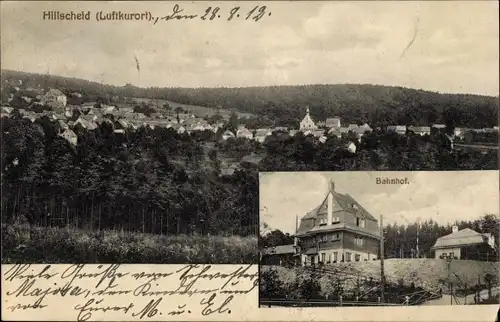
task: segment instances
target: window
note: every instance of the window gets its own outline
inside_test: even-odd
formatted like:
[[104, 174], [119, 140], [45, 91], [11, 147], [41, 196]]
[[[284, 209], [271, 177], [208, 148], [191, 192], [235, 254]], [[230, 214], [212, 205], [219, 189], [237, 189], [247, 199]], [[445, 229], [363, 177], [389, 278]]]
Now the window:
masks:
[[320, 221], [320, 226], [326, 225], [327, 224], [327, 220], [325, 218], [321, 218]]
[[356, 226], [358, 226], [359, 228], [360, 224], [360, 218], [358, 217], [356, 217]]
[[351, 261], [351, 253], [350, 252], [346, 252], [346, 261], [349, 262]]
[[336, 241], [340, 240], [340, 234], [338, 233], [334, 233], [331, 238], [332, 241]]
[[325, 257], [326, 257], [325, 253], [321, 253], [321, 262], [324, 263], [325, 263]]
[[356, 237], [355, 242], [356, 245], [362, 246], [364, 242], [363, 238], [361, 237]]
[[338, 260], [338, 252], [334, 252], [333, 255], [334, 255], [333, 258], [334, 262], [337, 262]]
[[331, 263], [332, 259], [332, 255], [330, 253], [328, 256], [328, 263]]
[[337, 215], [337, 217], [333, 217], [332, 220], [332, 224], [337, 223], [341, 222], [340, 221], [340, 219]]
[[360, 261], [360, 255], [359, 254], [355, 254], [355, 261]]
[[365, 220], [364, 219], [360, 219], [360, 227], [363, 228], [365, 227]]

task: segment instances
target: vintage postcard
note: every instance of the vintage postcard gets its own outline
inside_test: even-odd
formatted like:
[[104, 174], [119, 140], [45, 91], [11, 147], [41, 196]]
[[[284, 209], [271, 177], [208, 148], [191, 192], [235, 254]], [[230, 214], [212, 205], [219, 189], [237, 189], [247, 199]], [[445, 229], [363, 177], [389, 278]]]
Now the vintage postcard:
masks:
[[224, 320], [268, 321], [461, 320], [491, 320], [498, 303], [498, 215], [499, 6], [496, 1], [431, 2], [319, 1], [1, 1], [0, 147], [2, 260], [2, 319], [31, 321]]

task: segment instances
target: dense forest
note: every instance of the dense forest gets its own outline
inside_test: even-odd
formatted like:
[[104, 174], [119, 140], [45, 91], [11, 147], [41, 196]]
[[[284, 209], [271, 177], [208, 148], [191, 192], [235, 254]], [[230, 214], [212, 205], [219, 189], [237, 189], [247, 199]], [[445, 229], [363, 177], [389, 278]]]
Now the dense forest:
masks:
[[[300, 133], [292, 137], [284, 133], [276, 133], [268, 137], [263, 144], [243, 139], [218, 140], [224, 128], [216, 134], [210, 131], [179, 135], [174, 130], [141, 128], [121, 134], [114, 133], [112, 125], [104, 122], [94, 131], [87, 131], [77, 124], [75, 131], [79, 139], [76, 148], [57, 134], [63, 131], [59, 124], [44, 117], [32, 122], [15, 115], [11, 118], [2, 118], [3, 133], [1, 155], [2, 177], [2, 220], [21, 220], [36, 225], [67, 225], [77, 228], [126, 230], [159, 234], [175, 234], [184, 233], [257, 235], [258, 192], [257, 171], [370, 170], [462, 170], [498, 168], [498, 150], [476, 151], [450, 150], [440, 139], [440, 134], [428, 136], [403, 135], [381, 132], [366, 134], [360, 142], [356, 141], [357, 151], [353, 153], [345, 150], [345, 143], [353, 141], [349, 133], [340, 139], [332, 135], [323, 143], [313, 136], [305, 136]], [[228, 162], [238, 164], [235, 172], [228, 175], [223, 171]]]
[[[431, 219], [418, 223], [399, 224], [395, 223], [389, 224], [384, 227], [385, 253], [385, 258], [407, 258], [422, 257], [434, 257], [431, 248], [435, 243], [438, 238], [446, 235], [452, 232], [452, 223], [442, 225]], [[497, 215], [487, 214], [476, 220], [470, 221], [458, 221], [453, 224], [457, 226], [459, 230], [469, 228], [475, 231], [483, 233], [492, 233], [495, 237], [495, 243], [498, 249], [499, 244], [500, 228], [500, 220]], [[275, 228], [260, 236], [259, 243], [259, 247], [271, 247], [281, 245], [293, 244], [293, 238], [289, 233], [285, 233]], [[418, 255], [417, 252], [417, 238], [418, 240]]]
[[3, 128], [1, 156], [2, 176], [2, 221], [27, 223], [38, 226], [58, 226], [102, 231], [107, 229], [157, 234], [196, 234], [256, 236], [258, 228], [257, 172], [256, 168], [242, 168], [229, 176], [221, 175], [217, 152], [206, 153], [202, 139], [187, 135], [178, 135], [175, 131], [158, 128], [154, 130], [143, 128], [123, 134], [115, 134], [111, 125], [103, 123], [94, 131], [86, 131], [78, 125], [75, 129], [79, 143], [75, 147], [57, 134], [61, 131], [58, 124], [44, 117], [33, 122], [14, 117], [1, 119]]
[[[297, 127], [304, 114], [306, 105], [310, 106], [311, 114], [314, 120], [323, 121], [328, 117], [341, 116], [343, 124], [356, 123], [361, 124], [366, 122], [374, 128], [390, 124], [413, 125], [427, 125], [452, 122], [458, 127], [479, 128], [491, 127], [498, 124], [499, 97], [462, 94], [442, 94], [426, 91], [406, 88], [372, 85], [354, 85], [350, 84], [283, 86], [236, 88], [141, 88], [128, 84], [124, 86], [111, 86], [79, 79], [2, 70], [2, 85], [5, 80], [22, 80], [26, 86], [59, 88], [67, 93], [78, 92], [84, 94], [84, 100], [95, 101], [100, 97], [108, 101], [119, 100], [129, 97], [134, 97], [164, 99], [184, 104], [198, 105], [250, 113], [272, 120], [275, 126], [284, 126]], [[6, 95], [10, 91], [6, 87], [2, 92]]]

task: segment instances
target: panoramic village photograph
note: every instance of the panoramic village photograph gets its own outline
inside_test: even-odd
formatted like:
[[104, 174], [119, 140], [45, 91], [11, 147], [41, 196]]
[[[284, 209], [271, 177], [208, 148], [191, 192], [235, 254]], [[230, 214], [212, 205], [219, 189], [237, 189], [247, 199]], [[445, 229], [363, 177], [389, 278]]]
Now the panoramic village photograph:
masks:
[[260, 236], [259, 240], [260, 280], [259, 307], [383, 306], [499, 304], [498, 237], [500, 222], [498, 215], [499, 196], [497, 171], [464, 172], [260, 172]]
[[[485, 2], [467, 3], [459, 7], [449, 3], [433, 3], [277, 2], [264, 6], [260, 3], [225, 4], [219, 8], [221, 19], [202, 19], [202, 14], [190, 20], [163, 19], [173, 12], [171, 2], [150, 2], [145, 7], [160, 18], [156, 25], [141, 21], [80, 22], [46, 18], [47, 7], [62, 14], [87, 10], [92, 13], [117, 10], [137, 13], [145, 8], [143, 3], [15, 2], [1, 2], [1, 199], [2, 263], [199, 263], [230, 264], [259, 262], [259, 171], [277, 171], [498, 170], [498, 73], [498, 61], [497, 4]], [[365, 241], [371, 248], [362, 254], [349, 253], [352, 258], [377, 259], [379, 235], [371, 231]], [[204, 13], [208, 6], [205, 2], [181, 3], [183, 13]], [[347, 260], [347, 254], [329, 254], [329, 262]], [[320, 259], [306, 256], [299, 261], [318, 265]], [[225, 19], [229, 12], [241, 12], [239, 19]], [[259, 20], [251, 12], [269, 12]], [[445, 25], [441, 18], [444, 13], [451, 18]], [[367, 220], [365, 229], [378, 226]]]

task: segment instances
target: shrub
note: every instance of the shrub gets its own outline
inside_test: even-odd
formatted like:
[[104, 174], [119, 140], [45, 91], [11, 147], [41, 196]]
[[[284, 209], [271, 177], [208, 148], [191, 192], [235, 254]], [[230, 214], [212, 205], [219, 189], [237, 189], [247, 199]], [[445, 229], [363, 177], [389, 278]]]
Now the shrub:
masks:
[[176, 236], [156, 235], [136, 233], [121, 233], [114, 231], [91, 232], [80, 230], [68, 230], [64, 228], [38, 227], [31, 227], [27, 225], [16, 225], [2, 224], [2, 263], [138, 263], [181, 264], [195, 263], [204, 264], [242, 264], [257, 263], [257, 237], [188, 236], [184, 235]]

